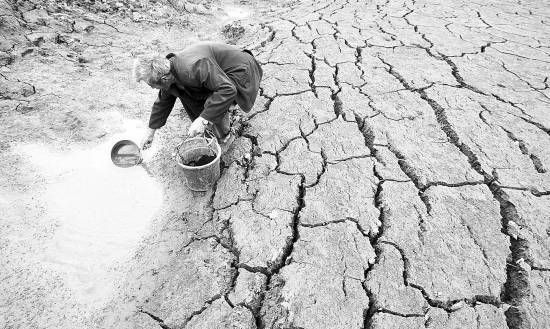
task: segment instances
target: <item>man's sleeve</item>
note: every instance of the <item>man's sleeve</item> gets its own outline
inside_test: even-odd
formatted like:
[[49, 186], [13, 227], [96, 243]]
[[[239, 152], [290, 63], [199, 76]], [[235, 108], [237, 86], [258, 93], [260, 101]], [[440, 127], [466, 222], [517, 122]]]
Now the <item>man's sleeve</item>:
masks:
[[199, 80], [202, 86], [212, 91], [212, 93], [206, 101], [204, 105], [204, 109], [200, 116], [209, 121], [214, 122], [222, 118], [225, 113], [233, 102], [237, 94], [236, 88], [234, 84], [231, 80], [219, 66], [218, 64], [209, 59], [200, 59], [194, 66], [195, 77]]
[[165, 125], [168, 117], [172, 110], [177, 98], [168, 91], [164, 90], [159, 90], [158, 96], [152, 107], [149, 123], [149, 128], [153, 129], [157, 129]]

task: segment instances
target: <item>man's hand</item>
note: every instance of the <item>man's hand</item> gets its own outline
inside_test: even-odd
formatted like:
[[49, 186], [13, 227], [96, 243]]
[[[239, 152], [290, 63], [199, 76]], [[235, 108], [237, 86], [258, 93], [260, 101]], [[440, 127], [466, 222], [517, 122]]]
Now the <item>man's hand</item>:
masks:
[[147, 149], [151, 146], [154, 139], [154, 134], [155, 136], [156, 129], [153, 129], [149, 128], [149, 129], [142, 140], [141, 145], [142, 150], [146, 150]]
[[205, 129], [209, 122], [205, 119], [201, 117], [197, 117], [199, 118], [195, 119], [189, 128], [188, 133], [188, 137], [193, 137], [204, 133]]

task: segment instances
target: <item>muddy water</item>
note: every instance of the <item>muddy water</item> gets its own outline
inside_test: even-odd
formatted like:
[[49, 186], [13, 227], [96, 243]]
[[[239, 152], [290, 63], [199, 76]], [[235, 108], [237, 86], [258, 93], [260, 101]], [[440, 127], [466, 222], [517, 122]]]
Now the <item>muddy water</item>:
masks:
[[128, 122], [124, 133], [114, 136], [108, 141], [92, 148], [72, 149], [68, 152], [60, 153], [53, 151], [42, 145], [34, 144], [22, 146], [21, 151], [34, 165], [45, 179], [45, 188], [41, 198], [46, 205], [48, 219], [56, 223], [57, 229], [52, 239], [47, 242], [40, 257], [42, 264], [60, 274], [78, 303], [86, 305], [92, 308], [99, 307], [109, 299], [121, 274], [124, 262], [130, 258], [149, 226], [162, 201], [162, 192], [160, 187], [146, 172], [142, 166], [127, 168], [120, 168], [113, 165], [110, 159], [110, 150], [115, 141], [121, 139], [134, 139], [140, 130], [139, 124]]
[[199, 159], [194, 159], [190, 161], [184, 163], [185, 165], [190, 166], [197, 167], [202, 166], [208, 164], [212, 162], [216, 159], [216, 156], [214, 155], [203, 155], [198, 158]]

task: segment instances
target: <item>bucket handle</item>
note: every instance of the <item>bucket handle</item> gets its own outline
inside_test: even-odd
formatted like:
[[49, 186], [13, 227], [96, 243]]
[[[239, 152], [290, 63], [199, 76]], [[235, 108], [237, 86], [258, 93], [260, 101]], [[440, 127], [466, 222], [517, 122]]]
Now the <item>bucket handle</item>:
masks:
[[[207, 147], [211, 147], [213, 143], [217, 143], [217, 139], [213, 133], [209, 130], [207, 129], [202, 133], [198, 135], [198, 136], [203, 137], [207, 143]], [[197, 136], [191, 137], [187, 136], [175, 147], [175, 151], [171, 154], [173, 159], [177, 161], [178, 161], [177, 156], [177, 152], [183, 143], [188, 139], [197, 137]]]

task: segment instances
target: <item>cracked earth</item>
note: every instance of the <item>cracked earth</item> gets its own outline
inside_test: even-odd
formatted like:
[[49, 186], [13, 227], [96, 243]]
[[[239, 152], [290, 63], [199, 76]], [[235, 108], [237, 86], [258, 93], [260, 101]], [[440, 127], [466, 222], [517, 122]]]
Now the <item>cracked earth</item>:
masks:
[[[159, 143], [164, 143], [148, 171], [164, 185], [165, 197], [154, 228], [134, 257], [116, 297], [92, 318], [93, 325], [103, 328], [300, 328], [304, 329], [401, 328], [550, 328], [550, 87], [550, 5], [536, 1], [337, 1], [294, 2], [257, 18], [260, 34], [248, 44], [265, 70], [260, 94], [251, 113], [234, 112], [233, 119], [238, 138], [223, 159], [223, 174], [212, 192], [196, 194], [182, 188], [183, 177], [174, 163], [166, 159], [186, 118], [172, 118]], [[2, 98], [23, 111], [27, 98], [38, 97], [33, 83], [21, 80], [18, 94]], [[144, 87], [138, 104], [146, 109], [153, 96]]]

